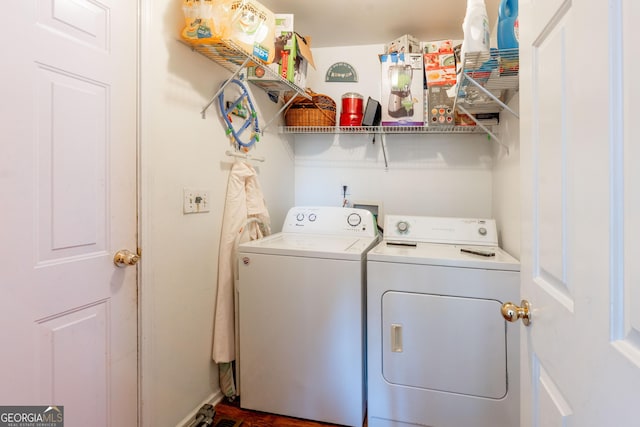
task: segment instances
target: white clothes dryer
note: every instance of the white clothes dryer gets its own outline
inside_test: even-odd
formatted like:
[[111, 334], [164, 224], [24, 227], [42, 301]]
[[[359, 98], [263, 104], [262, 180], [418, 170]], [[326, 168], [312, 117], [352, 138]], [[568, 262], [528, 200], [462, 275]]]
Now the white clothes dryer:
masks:
[[519, 328], [508, 328], [500, 310], [503, 302], [519, 300], [519, 262], [498, 247], [495, 221], [487, 219], [447, 218], [387, 215], [385, 219], [384, 238], [367, 256], [368, 376], [368, 427], [428, 426], [433, 427], [511, 427], [519, 425]]
[[343, 425], [362, 427], [366, 409], [365, 364], [366, 253], [379, 241], [374, 216], [368, 210], [333, 207], [295, 207], [288, 212], [282, 232], [240, 245], [238, 250], [239, 264], [238, 286], [240, 358], [239, 362], [240, 406], [244, 408]]

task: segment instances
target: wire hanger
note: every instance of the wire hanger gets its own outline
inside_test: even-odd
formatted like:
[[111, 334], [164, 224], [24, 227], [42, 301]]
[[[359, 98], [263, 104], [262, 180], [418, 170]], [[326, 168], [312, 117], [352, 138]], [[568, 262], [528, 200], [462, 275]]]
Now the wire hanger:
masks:
[[246, 160], [251, 160], [260, 162], [264, 162], [265, 158], [261, 156], [257, 156], [247, 153], [238, 152], [236, 151], [226, 150], [225, 154], [228, 156], [245, 159]]

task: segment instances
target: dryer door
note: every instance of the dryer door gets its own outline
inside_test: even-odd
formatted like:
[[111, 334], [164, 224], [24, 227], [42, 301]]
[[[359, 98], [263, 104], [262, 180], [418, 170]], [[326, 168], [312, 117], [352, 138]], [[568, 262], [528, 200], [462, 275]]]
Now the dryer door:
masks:
[[501, 305], [497, 300], [390, 291], [382, 297], [383, 332], [382, 336], [383, 376], [389, 383], [439, 391], [495, 399], [502, 399], [507, 392], [506, 331], [504, 322], [498, 315]]

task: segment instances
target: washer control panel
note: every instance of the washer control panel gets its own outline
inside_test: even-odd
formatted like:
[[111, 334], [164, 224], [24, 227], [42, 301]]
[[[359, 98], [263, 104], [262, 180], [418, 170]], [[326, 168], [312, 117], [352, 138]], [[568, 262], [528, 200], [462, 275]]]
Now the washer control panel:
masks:
[[496, 222], [492, 219], [460, 218], [416, 216], [386, 215], [385, 219], [384, 240], [408, 242], [438, 243], [498, 246]]
[[372, 213], [366, 209], [334, 207], [295, 207], [290, 209], [286, 217], [283, 227], [283, 232], [293, 232], [315, 234], [348, 235], [356, 235], [366, 237], [375, 237], [377, 234], [377, 229], [374, 218]]

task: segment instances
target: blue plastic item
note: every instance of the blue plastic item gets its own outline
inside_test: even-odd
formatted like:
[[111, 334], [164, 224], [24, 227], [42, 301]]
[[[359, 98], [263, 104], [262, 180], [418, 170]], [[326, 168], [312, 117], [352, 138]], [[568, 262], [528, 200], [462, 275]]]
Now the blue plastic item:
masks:
[[497, 33], [497, 41], [499, 49], [511, 49], [519, 47], [519, 36], [518, 13], [518, 0], [502, 0], [499, 6], [499, 11]]
[[[239, 79], [233, 79], [229, 82], [237, 85], [241, 92], [240, 96], [236, 99], [226, 104], [223, 90], [218, 97], [220, 111], [223, 119], [227, 127], [226, 134], [230, 136], [239, 148], [243, 148], [247, 149], [258, 141], [260, 132], [258, 121], [257, 113], [254, 107], [252, 100], [246, 87]], [[238, 111], [238, 109], [242, 110], [246, 110], [246, 116], [240, 126], [234, 127], [232, 122], [231, 115], [234, 111]], [[253, 128], [248, 139], [242, 140], [241, 134], [251, 126]]]

